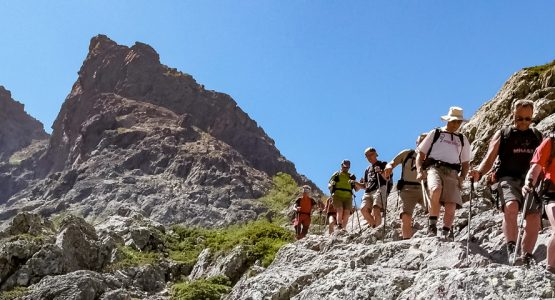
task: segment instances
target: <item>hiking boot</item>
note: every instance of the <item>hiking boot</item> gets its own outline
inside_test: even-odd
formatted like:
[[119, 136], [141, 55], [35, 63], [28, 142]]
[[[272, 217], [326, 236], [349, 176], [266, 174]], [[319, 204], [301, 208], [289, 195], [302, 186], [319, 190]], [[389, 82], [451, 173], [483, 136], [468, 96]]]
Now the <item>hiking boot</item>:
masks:
[[433, 237], [437, 236], [437, 227], [435, 225], [431, 225], [428, 227], [428, 231], [427, 234], [429, 237]]
[[516, 259], [513, 264], [515, 266], [521, 266], [525, 265], [526, 266], [530, 266], [533, 261], [535, 261], [534, 257], [532, 254], [528, 253], [524, 253], [524, 254], [520, 256], [517, 258]]
[[509, 265], [513, 265], [514, 263], [513, 259], [515, 251], [515, 249], [516, 245], [514, 243], [510, 242], [506, 244], [507, 258], [508, 258], [507, 260], [509, 264]]
[[454, 241], [454, 233], [451, 229], [447, 229], [443, 228], [441, 234], [441, 238], [447, 241]]
[[343, 228], [341, 224], [337, 224], [335, 227], [335, 231], [339, 231], [344, 229]]

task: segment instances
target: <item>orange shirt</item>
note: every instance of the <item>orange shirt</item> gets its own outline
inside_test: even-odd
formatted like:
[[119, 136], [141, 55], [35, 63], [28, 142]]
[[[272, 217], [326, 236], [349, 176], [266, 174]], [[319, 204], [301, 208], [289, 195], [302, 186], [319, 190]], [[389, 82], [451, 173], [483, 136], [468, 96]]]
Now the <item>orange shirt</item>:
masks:
[[303, 213], [310, 214], [312, 210], [312, 208], [315, 203], [315, 202], [312, 198], [303, 195], [302, 197], [298, 198], [296, 202], [296, 206], [301, 208], [300, 212]]
[[553, 161], [548, 167], [547, 164], [549, 158], [551, 150], [551, 138], [543, 139], [543, 142], [537, 147], [531, 160], [530, 164], [537, 164], [541, 166], [544, 173], [546, 179], [550, 179], [553, 182], [555, 182], [555, 164]]

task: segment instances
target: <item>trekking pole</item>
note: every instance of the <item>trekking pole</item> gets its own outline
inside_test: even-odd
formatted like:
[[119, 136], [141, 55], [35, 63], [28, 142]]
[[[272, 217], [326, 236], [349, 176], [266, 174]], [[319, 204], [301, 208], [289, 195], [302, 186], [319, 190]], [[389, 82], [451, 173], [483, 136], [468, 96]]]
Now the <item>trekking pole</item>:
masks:
[[[378, 191], [380, 195], [380, 198], [381, 202], [384, 212], [384, 223], [382, 229], [382, 241], [384, 244], [385, 240], [386, 224], [386, 213], [387, 207], [385, 203], [384, 205], [383, 195], [381, 191], [381, 185], [379, 177], [380, 176], [374, 169], [374, 171], [376, 175], [378, 186]], [[386, 182], [386, 189], [387, 187], [387, 180]]]
[[355, 213], [357, 217], [357, 219], [359, 230], [359, 235], [361, 231], [362, 232], [360, 221], [358, 210], [356, 204], [356, 196], [357, 195], [353, 194], [353, 204], [355, 209]]
[[472, 205], [472, 201], [474, 190], [474, 179], [472, 178], [471, 177], [470, 182], [471, 186], [470, 187], [469, 207], [468, 218], [468, 233], [466, 245], [466, 256], [468, 260], [469, 258], [469, 244], [471, 237], [471, 220], [472, 210], [471, 212]]
[[299, 212], [297, 211], [296, 210], [295, 225], [296, 239], [300, 234], [300, 225]]
[[533, 200], [533, 190], [532, 190], [525, 195], [524, 199], [525, 199], [523, 208], [523, 212], [519, 223], [518, 234], [516, 243], [515, 247], [515, 251], [513, 254], [512, 266], [513, 265], [516, 260], [518, 252], [519, 254], [524, 228], [524, 221], [527, 213], [528, 207], [530, 200]]
[[[430, 207], [431, 203], [430, 204], [429, 197], [424, 180], [421, 180], [420, 182], [421, 184], [423, 200], [426, 211], [429, 217], [430, 211], [429, 212]], [[430, 225], [430, 220], [428, 217], [428, 228]]]

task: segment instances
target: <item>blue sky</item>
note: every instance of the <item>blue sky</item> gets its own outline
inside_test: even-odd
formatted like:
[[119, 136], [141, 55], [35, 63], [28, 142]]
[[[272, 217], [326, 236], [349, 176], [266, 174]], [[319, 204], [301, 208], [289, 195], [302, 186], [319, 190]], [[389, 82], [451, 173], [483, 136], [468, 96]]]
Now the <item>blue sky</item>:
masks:
[[483, 103], [492, 98], [509, 76], [523, 67], [547, 63], [555, 58], [555, 40], [553, 36], [553, 14], [555, 3], [551, 1], [237, 1], [0, 1], [0, 84], [10, 90], [15, 99], [25, 104], [28, 112], [44, 123], [48, 131], [72, 85], [87, 53], [90, 38], [98, 33], [106, 34], [120, 44], [131, 45], [137, 40], [149, 44], [159, 52], [162, 63], [190, 74], [206, 88], [229, 94], [275, 141], [282, 154], [295, 163], [299, 172], [305, 174], [322, 188], [344, 157], [352, 160], [352, 171], [359, 177], [367, 165], [362, 152], [368, 146], [376, 147], [382, 160], [389, 160], [400, 150], [413, 146], [415, 137], [421, 132], [442, 124], [439, 118], [453, 105], [462, 106], [469, 118]]

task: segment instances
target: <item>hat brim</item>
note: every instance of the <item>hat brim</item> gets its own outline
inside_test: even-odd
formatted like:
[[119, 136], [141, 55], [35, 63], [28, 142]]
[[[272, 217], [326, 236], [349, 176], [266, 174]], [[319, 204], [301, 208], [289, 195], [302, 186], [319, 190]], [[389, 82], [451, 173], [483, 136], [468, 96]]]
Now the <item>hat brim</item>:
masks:
[[450, 116], [446, 115], [447, 116], [441, 116], [441, 118], [443, 121], [447, 121], [447, 122], [451, 121], [455, 121], [457, 120], [465, 122], [467, 122], [469, 121], [461, 117]]

